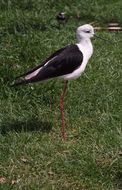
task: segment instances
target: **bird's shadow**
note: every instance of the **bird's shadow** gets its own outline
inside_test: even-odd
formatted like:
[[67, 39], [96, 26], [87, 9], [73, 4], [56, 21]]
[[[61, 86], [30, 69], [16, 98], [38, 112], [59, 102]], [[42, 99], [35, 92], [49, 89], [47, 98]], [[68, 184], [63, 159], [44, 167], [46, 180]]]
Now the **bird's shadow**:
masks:
[[13, 131], [17, 132], [18, 133], [25, 132], [42, 131], [44, 133], [49, 133], [51, 131], [52, 127], [53, 124], [51, 122], [45, 121], [41, 121], [38, 119], [32, 118], [26, 121], [22, 121], [14, 120], [7, 123], [7, 124], [2, 127], [1, 132], [2, 135], [6, 135], [8, 132]]

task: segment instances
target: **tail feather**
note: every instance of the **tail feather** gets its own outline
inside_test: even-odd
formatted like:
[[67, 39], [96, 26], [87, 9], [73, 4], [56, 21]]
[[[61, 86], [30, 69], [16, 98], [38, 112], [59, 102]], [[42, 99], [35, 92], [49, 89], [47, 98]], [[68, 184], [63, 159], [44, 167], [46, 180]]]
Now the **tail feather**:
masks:
[[15, 83], [10, 86], [12, 87], [22, 85], [34, 82], [36, 82], [36, 77], [39, 72], [41, 69], [40, 65], [39, 67], [38, 65], [37, 67], [33, 69], [30, 71], [28, 71], [28, 72], [18, 76], [15, 78]]
[[12, 87], [16, 87], [16, 86], [28, 84], [28, 81], [23, 79], [24, 80], [16, 81], [11, 85], [9, 86]]

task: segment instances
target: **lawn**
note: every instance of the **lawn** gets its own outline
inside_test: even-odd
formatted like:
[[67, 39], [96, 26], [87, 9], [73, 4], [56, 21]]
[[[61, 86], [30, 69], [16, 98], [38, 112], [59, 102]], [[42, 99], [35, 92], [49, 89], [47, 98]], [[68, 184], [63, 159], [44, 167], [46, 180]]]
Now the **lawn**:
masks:
[[[63, 82], [59, 81], [53, 81], [11, 88], [10, 85], [13, 81], [15, 77], [39, 64], [53, 52], [58, 49], [68, 44], [76, 43], [75, 34], [76, 28], [82, 24], [94, 22], [94, 25], [101, 26], [107, 26], [107, 22], [118, 22], [122, 25], [122, 15], [121, 10], [122, 4], [121, 0], [113, 0], [109, 1], [85, 0], [54, 1], [40, 0], [1, 0], [0, 5], [0, 98], [0, 190], [84, 190], [122, 190], [122, 122], [121, 101], [122, 97], [121, 92], [121, 83], [122, 69], [121, 65], [122, 55], [122, 32], [115, 33], [103, 32], [98, 32], [98, 35], [112, 41], [106, 44], [103, 40], [93, 39], [94, 53], [84, 73], [79, 79], [69, 82], [68, 93], [65, 102], [65, 106], [66, 126], [69, 139], [65, 142], [61, 139], [60, 124], [59, 98], [63, 87]], [[69, 21], [66, 25], [59, 28], [55, 17], [61, 11], [65, 11], [70, 17]]]

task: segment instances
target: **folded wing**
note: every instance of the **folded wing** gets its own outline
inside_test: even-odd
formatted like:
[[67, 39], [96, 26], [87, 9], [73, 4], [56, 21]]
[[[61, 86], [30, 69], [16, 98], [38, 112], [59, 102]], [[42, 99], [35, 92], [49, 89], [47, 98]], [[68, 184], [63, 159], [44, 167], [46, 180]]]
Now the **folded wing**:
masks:
[[53, 78], [59, 77], [64, 75], [72, 73], [75, 70], [82, 64], [83, 59], [83, 55], [79, 49], [77, 45], [70, 45], [57, 51], [48, 58], [43, 64], [38, 66], [25, 74], [24, 74], [20, 76], [24, 79], [19, 82], [15, 82], [15, 85], [30, 83], [37, 82], [50, 79]]

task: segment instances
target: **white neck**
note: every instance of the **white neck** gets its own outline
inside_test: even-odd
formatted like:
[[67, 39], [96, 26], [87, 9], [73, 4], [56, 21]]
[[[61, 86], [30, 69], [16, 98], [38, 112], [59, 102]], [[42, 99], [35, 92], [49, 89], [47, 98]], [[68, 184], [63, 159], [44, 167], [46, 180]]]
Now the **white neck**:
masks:
[[91, 43], [91, 42], [90, 38], [86, 38], [82, 37], [83, 38], [77, 38], [78, 43], [81, 44], [83, 44], [86, 43], [84, 44], [88, 43], [86, 44], [90, 43]]
[[81, 39], [77, 39], [79, 40], [77, 46], [78, 44], [79, 49], [83, 52], [86, 57], [87, 55], [88, 60], [90, 58], [93, 52], [93, 48], [90, 38], [79, 38]]

